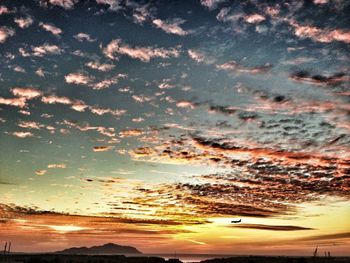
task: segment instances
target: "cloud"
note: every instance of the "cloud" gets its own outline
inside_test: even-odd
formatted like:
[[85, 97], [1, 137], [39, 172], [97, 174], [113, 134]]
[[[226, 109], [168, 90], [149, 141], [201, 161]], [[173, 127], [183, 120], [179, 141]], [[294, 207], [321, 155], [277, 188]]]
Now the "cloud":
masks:
[[97, 61], [91, 61], [85, 64], [85, 65], [93, 69], [94, 69], [104, 72], [110, 71], [116, 66], [112, 64], [107, 64], [101, 63]]
[[38, 90], [40, 89], [29, 87], [16, 87], [11, 89], [11, 93], [15, 96], [24, 98], [30, 100], [39, 97], [43, 95], [42, 91]]
[[79, 33], [75, 35], [74, 36], [75, 40], [76, 39], [80, 42], [86, 41], [91, 42], [97, 41], [95, 40], [97, 39], [93, 39], [89, 34], [85, 33]]
[[51, 45], [46, 43], [40, 46], [32, 47], [33, 54], [32, 52], [32, 54], [33, 56], [42, 57], [47, 54], [60, 55], [63, 51], [61, 48], [56, 45]]
[[26, 98], [22, 97], [18, 98], [6, 98], [0, 97], [0, 104], [12, 106], [22, 108], [26, 107]]
[[332, 30], [326, 29], [321, 29], [314, 26], [308, 25], [301, 25], [295, 21], [292, 20], [288, 22], [294, 29], [294, 31], [295, 35], [301, 38], [310, 38], [314, 41], [324, 43], [330, 43], [335, 41], [342, 42], [349, 44], [350, 42], [350, 31], [346, 31], [342, 29], [336, 29]]
[[148, 62], [152, 59], [157, 57], [162, 58], [179, 57], [180, 53], [177, 49], [173, 48], [169, 49], [160, 48], [144, 47], [132, 47], [127, 44], [122, 43], [121, 39], [115, 39], [110, 42], [103, 50], [105, 56], [111, 59], [118, 59], [117, 54], [126, 55], [134, 59], [138, 59], [144, 62]]
[[[157, 200], [164, 198], [169, 202], [180, 203], [185, 207], [189, 206], [194, 214], [217, 216], [231, 216], [235, 215], [261, 217], [268, 217], [295, 213], [296, 204], [318, 200], [323, 195], [346, 198], [349, 180], [346, 172], [349, 167], [348, 158], [337, 156], [328, 156], [320, 153], [284, 151], [278, 148], [258, 146], [254, 143], [249, 147], [250, 141], [240, 143], [216, 133], [214, 138], [202, 138], [192, 134], [192, 140], [183, 135], [179, 138], [169, 141], [158, 142], [154, 147], [141, 147], [128, 152], [132, 159], [155, 163], [165, 163], [182, 165], [186, 164], [191, 165], [210, 166], [230, 171], [223, 173], [196, 176], [188, 183], [181, 183], [174, 185], [163, 184], [159, 189], [153, 188], [151, 192], [157, 196]], [[166, 197], [161, 193], [173, 193], [173, 195]], [[308, 170], [307, 176], [299, 176]]]
[[341, 72], [328, 76], [320, 75], [313, 75], [309, 72], [304, 70], [293, 72], [290, 76], [291, 79], [297, 81], [304, 82], [308, 82], [317, 85], [336, 85], [341, 84], [345, 82], [350, 82], [350, 76], [347, 76], [345, 73]]
[[195, 107], [195, 106], [192, 102], [183, 100], [182, 101], [178, 101], [176, 104], [177, 107], [182, 108], [189, 108], [194, 109]]
[[56, 103], [60, 104], [64, 104], [68, 105], [73, 104], [73, 102], [70, 98], [66, 97], [61, 97], [54, 95], [50, 95], [48, 96], [43, 96], [41, 100], [42, 100], [43, 103], [48, 104], [56, 104]]
[[111, 127], [107, 128], [108, 127], [98, 126], [92, 126], [88, 124], [87, 124], [84, 126], [80, 126], [75, 123], [71, 122], [65, 120], [63, 123], [64, 124], [70, 127], [72, 127], [81, 131], [85, 132], [93, 130], [96, 131], [105, 136], [112, 138], [116, 136], [115, 132], [115, 128]]
[[94, 106], [89, 106], [89, 110], [93, 113], [99, 115], [103, 115], [108, 113], [114, 116], [119, 117], [124, 115], [127, 111], [125, 110], [121, 110], [117, 109], [115, 110], [107, 108], [102, 108]]
[[213, 112], [220, 113], [227, 115], [231, 115], [236, 113], [238, 109], [237, 107], [227, 106], [223, 106], [211, 105], [209, 108], [209, 112]]
[[90, 85], [93, 89], [98, 90], [104, 89], [110, 87], [110, 86], [118, 83], [120, 78], [126, 78], [126, 75], [124, 74], [118, 74], [117, 76], [107, 79], [101, 81]]
[[35, 136], [30, 132], [13, 132], [12, 134], [17, 137], [20, 138], [24, 138], [31, 137]]
[[73, 8], [76, 3], [78, 3], [78, 0], [49, 0], [49, 3], [56, 6], [59, 6], [67, 10], [69, 10]]
[[221, 3], [226, 2], [226, 0], [200, 0], [200, 4], [206, 7], [210, 10], [213, 10], [217, 8], [217, 6]]
[[198, 63], [212, 64], [216, 61], [214, 59], [207, 56], [207, 55], [200, 51], [192, 49], [189, 49], [188, 52], [189, 57]]
[[108, 151], [114, 148], [111, 146], [94, 146], [93, 149], [94, 152], [103, 152]]
[[128, 130], [124, 130], [120, 132], [119, 133], [119, 134], [121, 138], [128, 137], [139, 136], [143, 134], [143, 131], [138, 129], [130, 129]]
[[240, 228], [253, 229], [260, 230], [279, 231], [297, 231], [310, 230], [314, 230], [316, 229], [305, 227], [296, 226], [290, 225], [273, 225], [255, 224], [240, 224], [236, 225], [233, 225], [233, 227]]
[[265, 20], [265, 17], [259, 14], [249, 14], [251, 15], [244, 16], [244, 20], [249, 23], [253, 24], [257, 24]]
[[82, 85], [86, 85], [91, 83], [94, 80], [91, 77], [82, 73], [71, 73], [65, 76], [65, 81], [70, 84]]
[[45, 175], [47, 172], [47, 170], [38, 170], [34, 172], [36, 173], [36, 174], [40, 176]]
[[35, 129], [39, 130], [44, 126], [36, 122], [32, 121], [20, 121], [18, 125], [19, 127], [29, 129]]
[[146, 21], [152, 17], [151, 11], [149, 9], [149, 4], [145, 4], [147, 5], [137, 6], [134, 10], [133, 15], [133, 19], [135, 23], [140, 24], [144, 23]]
[[328, 2], [328, 0], [314, 0], [313, 3], [316, 4], [322, 5], [323, 4], [327, 4]]
[[107, 5], [109, 6], [108, 10], [113, 11], [117, 11], [121, 9], [122, 9], [121, 2], [120, 0], [96, 0], [97, 5], [98, 4], [102, 4]]
[[47, 168], [48, 167], [50, 169], [57, 169], [57, 168], [61, 169], [65, 169], [66, 168], [66, 164], [62, 163], [60, 164], [48, 164]]
[[6, 6], [1, 5], [0, 8], [0, 15], [7, 14], [11, 12]]
[[43, 96], [41, 100], [42, 100], [43, 103], [48, 104], [58, 104], [71, 105], [71, 108], [75, 110], [80, 112], [84, 112], [86, 108], [90, 107], [84, 103], [86, 102], [84, 102], [80, 100], [73, 100], [67, 97], [58, 96], [54, 95], [49, 95], [47, 96]]
[[320, 235], [316, 235], [309, 237], [305, 237], [299, 238], [296, 240], [305, 241], [315, 241], [328, 240], [345, 239], [349, 239], [350, 237], [350, 232], [340, 232], [342, 233], [328, 234]]
[[11, 93], [15, 96], [18, 96], [15, 98], [4, 98], [0, 97], [0, 104], [8, 105], [17, 107], [22, 108], [28, 107], [27, 106], [27, 100], [30, 100], [42, 95], [41, 91], [35, 88], [27, 87], [17, 87], [10, 89]]
[[160, 19], [156, 19], [151, 22], [155, 25], [155, 26], [161, 29], [165, 32], [169, 34], [173, 34], [177, 35], [184, 36], [188, 34], [188, 31], [183, 30], [183, 29], [179, 26], [185, 22], [185, 20], [179, 19], [177, 19], [173, 22], [172, 23], [163, 21]]
[[31, 17], [28, 17], [24, 18], [15, 18], [14, 21], [19, 27], [23, 29], [28, 27], [33, 24], [34, 21], [33, 20]]
[[64, 32], [59, 28], [53, 25], [54, 24], [40, 22], [39, 25], [42, 28], [48, 32], [52, 33], [53, 35], [58, 36]]
[[4, 26], [1, 26], [0, 29], [0, 43], [5, 43], [5, 42], [8, 38], [13, 36], [15, 35], [15, 31], [12, 28]]
[[149, 102], [155, 99], [155, 97], [143, 95], [132, 95], [132, 99], [139, 103]]
[[215, 66], [219, 69], [231, 72], [235, 72], [253, 74], [257, 74], [266, 73], [271, 70], [272, 66], [270, 63], [267, 63], [263, 65], [255, 67], [246, 67], [233, 60], [232, 60], [223, 64], [217, 65]]

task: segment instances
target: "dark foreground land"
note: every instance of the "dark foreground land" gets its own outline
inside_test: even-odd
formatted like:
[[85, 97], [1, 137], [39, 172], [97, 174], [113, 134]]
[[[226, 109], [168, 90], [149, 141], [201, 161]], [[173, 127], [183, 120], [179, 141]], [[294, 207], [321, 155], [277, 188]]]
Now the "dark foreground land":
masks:
[[[180, 259], [172, 259], [166, 260], [160, 257], [148, 257], [144, 256], [128, 257], [121, 255], [75, 255], [53, 254], [12, 254], [10, 255], [0, 255], [0, 263], [168, 263], [181, 263]], [[247, 256], [245, 257], [240, 257], [220, 258], [201, 261], [201, 263], [262, 263], [266, 262], [271, 263], [350, 263], [350, 257], [275, 257], [269, 257]]]

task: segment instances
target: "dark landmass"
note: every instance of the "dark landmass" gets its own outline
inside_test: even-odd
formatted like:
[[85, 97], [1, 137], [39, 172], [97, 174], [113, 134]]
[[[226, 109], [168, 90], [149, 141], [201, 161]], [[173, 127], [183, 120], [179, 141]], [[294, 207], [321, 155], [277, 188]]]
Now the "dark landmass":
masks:
[[111, 254], [116, 255], [114, 254], [125, 255], [139, 255], [143, 253], [141, 252], [134, 247], [128, 246], [123, 246], [116, 244], [112, 243], [108, 243], [100, 246], [86, 247], [76, 247], [65, 249], [61, 251], [55, 252], [55, 254], [59, 254], [78, 255], [106, 255]]
[[[166, 260], [160, 257], [149, 257], [143, 256], [127, 257], [123, 255], [79, 255], [57, 254], [50, 253], [52, 254], [12, 254], [6, 255], [0, 254], [0, 262], [13, 263], [56, 263], [183, 263], [178, 259], [170, 259]], [[291, 257], [245, 256], [236, 256], [238, 257], [220, 258], [201, 261], [199, 263], [265, 263], [263, 262], [272, 263], [350, 263], [350, 257]]]
[[350, 263], [350, 257], [286, 257], [278, 256], [280, 257], [264, 256], [248, 256], [244, 257], [239, 256], [241, 257], [220, 258], [205, 260], [199, 263], [266, 263], [264, 262], [271, 263]]

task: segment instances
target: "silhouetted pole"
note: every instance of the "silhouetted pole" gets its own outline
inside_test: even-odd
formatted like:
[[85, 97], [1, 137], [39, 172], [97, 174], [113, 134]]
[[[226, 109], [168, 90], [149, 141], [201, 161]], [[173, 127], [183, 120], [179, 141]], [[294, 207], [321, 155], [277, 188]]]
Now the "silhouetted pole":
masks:
[[6, 254], [7, 246], [7, 242], [5, 242], [4, 253], [5, 256]]
[[10, 254], [11, 244], [11, 242], [9, 242], [8, 253], [9, 254]]

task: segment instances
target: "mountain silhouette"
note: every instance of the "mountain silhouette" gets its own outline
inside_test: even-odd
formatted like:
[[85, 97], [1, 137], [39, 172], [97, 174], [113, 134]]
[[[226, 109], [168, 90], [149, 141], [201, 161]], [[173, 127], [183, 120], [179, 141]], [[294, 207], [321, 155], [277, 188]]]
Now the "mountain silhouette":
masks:
[[124, 246], [112, 243], [108, 243], [100, 246], [86, 247], [76, 247], [65, 249], [64, 250], [55, 252], [57, 254], [62, 254], [79, 255], [77, 254], [84, 255], [91, 255], [112, 254], [142, 254], [142, 252], [141, 252], [134, 247], [128, 246]]

